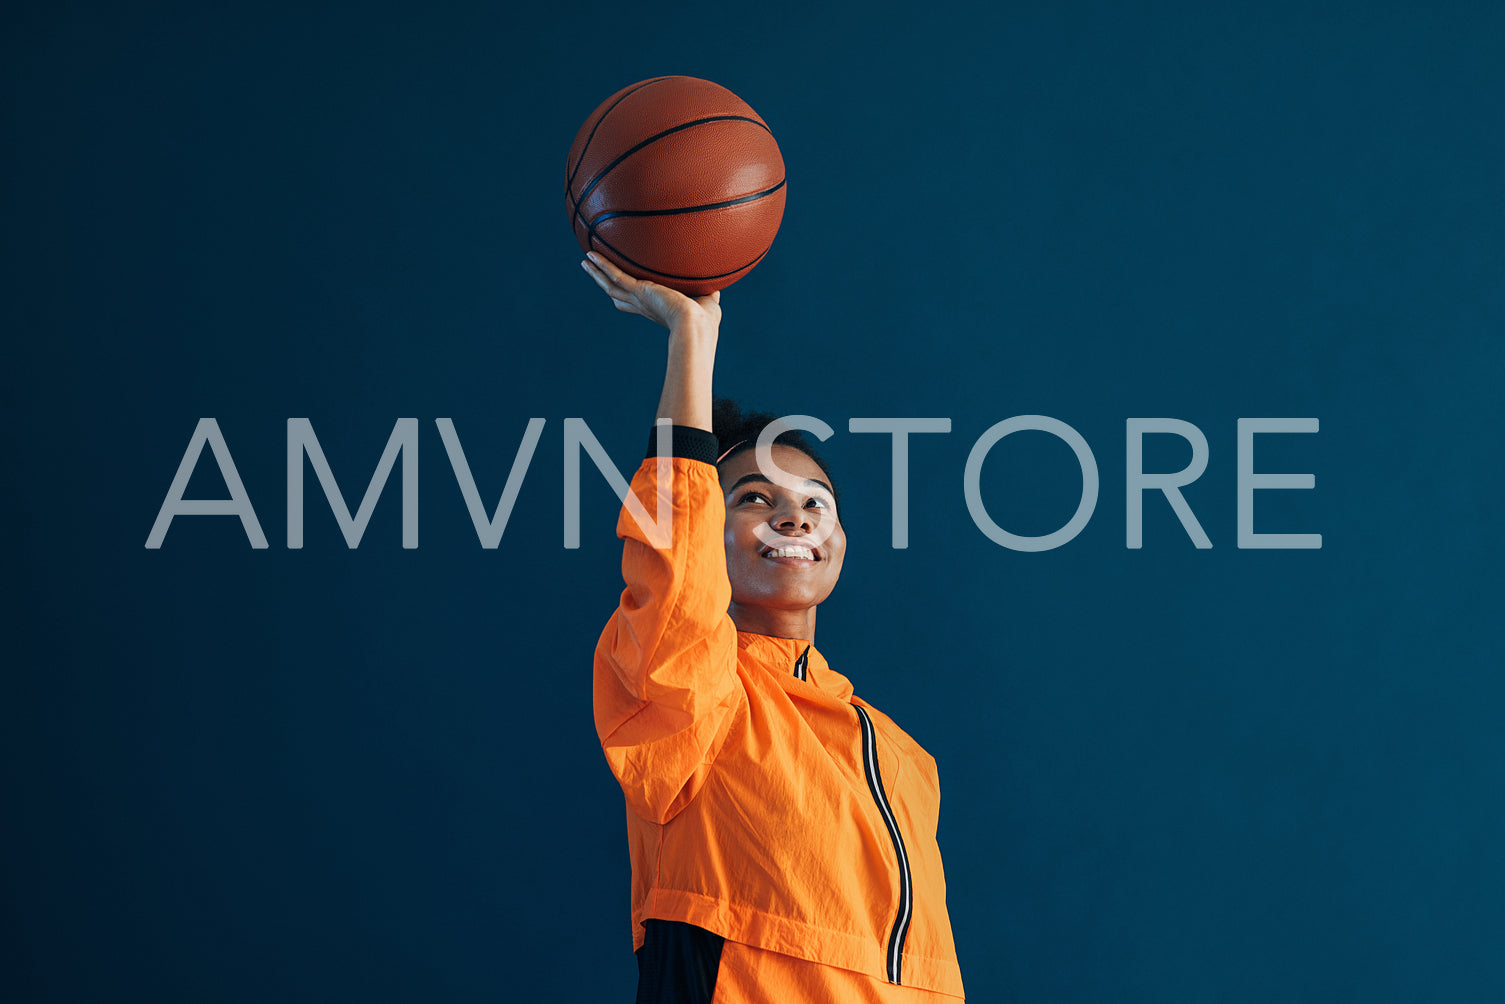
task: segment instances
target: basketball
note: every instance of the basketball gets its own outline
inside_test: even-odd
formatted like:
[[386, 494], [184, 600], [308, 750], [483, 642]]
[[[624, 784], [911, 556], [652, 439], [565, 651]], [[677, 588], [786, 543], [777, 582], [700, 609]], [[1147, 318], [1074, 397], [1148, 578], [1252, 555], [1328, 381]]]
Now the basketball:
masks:
[[768, 252], [782, 219], [786, 190], [784, 163], [776, 141], [758, 113], [730, 91], [710, 81], [684, 76], [664, 76], [637, 82], [610, 96], [584, 122], [571, 145], [566, 166], [566, 209], [582, 251], [595, 251], [628, 273], [698, 297], [729, 286], [748, 273]]

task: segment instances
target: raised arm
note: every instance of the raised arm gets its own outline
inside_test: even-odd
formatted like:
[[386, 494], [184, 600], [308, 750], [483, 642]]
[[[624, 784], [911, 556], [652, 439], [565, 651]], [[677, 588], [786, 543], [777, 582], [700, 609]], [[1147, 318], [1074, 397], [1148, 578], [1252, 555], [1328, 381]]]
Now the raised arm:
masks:
[[[715, 465], [716, 441], [711, 431], [711, 380], [720, 316], [719, 293], [695, 300], [661, 285], [632, 278], [593, 254], [584, 267], [621, 311], [645, 315], [668, 329], [668, 363], [658, 415], [674, 424], [671, 496], [673, 507], [671, 543], [666, 550], [649, 545], [643, 530], [625, 509], [619, 517], [616, 531], [624, 542], [622, 569], [625, 589], [597, 644], [594, 669], [594, 718], [604, 752], [633, 812], [654, 822], [666, 822], [694, 798], [746, 697], [736, 670], [736, 629], [727, 613], [731, 595], [724, 544], [725, 508]], [[636, 471], [630, 488], [652, 513], [661, 487], [650, 437], [649, 457]]]
[[667, 369], [657, 417], [668, 418], [675, 424], [712, 432], [712, 375], [721, 314], [719, 291], [695, 300], [665, 286], [629, 276], [593, 251], [581, 265], [610, 297], [619, 311], [644, 315], [669, 330]]

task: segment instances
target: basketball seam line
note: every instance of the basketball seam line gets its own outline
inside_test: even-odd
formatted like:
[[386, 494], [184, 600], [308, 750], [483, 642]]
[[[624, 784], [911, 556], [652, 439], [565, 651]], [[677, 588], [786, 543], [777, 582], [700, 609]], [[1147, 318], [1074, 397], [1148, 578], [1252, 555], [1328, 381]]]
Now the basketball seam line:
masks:
[[702, 205], [654, 210], [630, 210], [614, 211], [601, 214], [588, 223], [588, 236], [595, 236], [599, 225], [609, 220], [621, 217], [650, 217], [683, 214], [725, 208], [757, 201], [784, 188], [786, 183], [786, 178], [774, 186], [762, 191], [734, 199]]
[[668, 75], [641, 82], [624, 93], [603, 112], [601, 116], [593, 126], [574, 166], [569, 172], [566, 183], [566, 193], [568, 194], [578, 172], [584, 161], [587, 152], [597, 130], [613, 110], [632, 94], [654, 83], [669, 79]]
[[635, 267], [658, 275], [667, 278], [686, 281], [704, 281], [722, 278], [748, 270], [757, 264], [768, 253], [767, 248], [750, 262], [739, 268], [721, 274], [702, 276], [683, 276], [654, 269], [632, 259], [621, 252], [598, 234], [592, 234], [592, 240], [597, 241], [624, 261]]
[[594, 189], [608, 173], [636, 152], [669, 135], [696, 126], [718, 121], [745, 121], [769, 131], [764, 124], [754, 119], [738, 115], [723, 115], [703, 118], [680, 124], [641, 141], [620, 155], [597, 174], [581, 192], [578, 197], [571, 195], [574, 206], [574, 217], [582, 223], [586, 222], [580, 211], [580, 207]]

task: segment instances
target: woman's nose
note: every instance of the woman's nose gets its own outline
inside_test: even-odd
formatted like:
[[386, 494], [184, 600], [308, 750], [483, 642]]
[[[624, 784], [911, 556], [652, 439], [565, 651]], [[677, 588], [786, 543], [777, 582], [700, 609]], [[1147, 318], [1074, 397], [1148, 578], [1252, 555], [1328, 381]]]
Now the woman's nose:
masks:
[[809, 511], [801, 507], [790, 506], [781, 508], [774, 513], [771, 520], [773, 527], [778, 530], [793, 529], [800, 529], [807, 533], [813, 529], [813, 521], [809, 515]]

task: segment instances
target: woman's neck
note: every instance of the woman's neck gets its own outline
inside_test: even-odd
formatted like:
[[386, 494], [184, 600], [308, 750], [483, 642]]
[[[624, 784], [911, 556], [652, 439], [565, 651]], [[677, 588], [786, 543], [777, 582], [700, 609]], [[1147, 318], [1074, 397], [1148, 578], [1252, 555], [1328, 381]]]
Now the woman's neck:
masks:
[[813, 642], [816, 614], [816, 607], [797, 610], [783, 610], [757, 606], [741, 606], [733, 601], [728, 612], [738, 631], [765, 635], [773, 637], [799, 639]]

